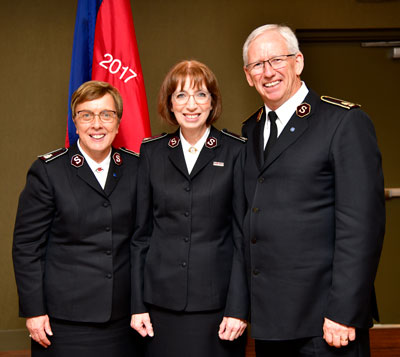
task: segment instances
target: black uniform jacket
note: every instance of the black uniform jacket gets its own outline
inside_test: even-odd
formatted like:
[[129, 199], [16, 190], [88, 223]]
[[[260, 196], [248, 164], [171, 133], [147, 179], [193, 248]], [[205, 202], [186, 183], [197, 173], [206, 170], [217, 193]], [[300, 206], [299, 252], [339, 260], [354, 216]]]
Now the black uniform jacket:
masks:
[[113, 149], [109, 171], [104, 191], [101, 187], [85, 160], [83, 163], [74, 155], [81, 154], [75, 144], [66, 153], [47, 162], [39, 159], [34, 162], [28, 173], [26, 185], [20, 197], [14, 232], [13, 252], [14, 266], [20, 302], [20, 316], [28, 317], [46, 314], [55, 318], [83, 322], [103, 322], [114, 319], [130, 316], [130, 242], [133, 234], [136, 208], [136, 191], [138, 158], [126, 152]]
[[245, 211], [245, 201], [243, 189], [243, 167], [244, 140], [239, 140], [212, 128], [206, 143], [202, 149], [190, 175], [188, 173], [179, 137], [179, 131], [142, 144], [139, 170], [137, 228], [135, 232], [132, 248], [132, 288], [132, 307], [133, 313], [147, 312], [146, 303], [177, 311], [205, 311], [225, 308], [225, 315], [241, 318], [247, 318], [247, 286], [244, 259], [244, 244], [242, 232], [242, 224]]
[[243, 134], [247, 137], [245, 173], [246, 195], [249, 207], [246, 215], [244, 231], [247, 239], [247, 253], [251, 290], [251, 331], [254, 338], [269, 340], [281, 340], [315, 336], [321, 336], [324, 317], [346, 325], [365, 328], [370, 326], [376, 305], [373, 285], [382, 246], [385, 220], [384, 191], [381, 159], [372, 122], [364, 112], [357, 108], [349, 109], [323, 101], [311, 90], [303, 102], [308, 105], [301, 105], [288, 122], [265, 162], [261, 162], [263, 134], [261, 126], [264, 106], [243, 124]]

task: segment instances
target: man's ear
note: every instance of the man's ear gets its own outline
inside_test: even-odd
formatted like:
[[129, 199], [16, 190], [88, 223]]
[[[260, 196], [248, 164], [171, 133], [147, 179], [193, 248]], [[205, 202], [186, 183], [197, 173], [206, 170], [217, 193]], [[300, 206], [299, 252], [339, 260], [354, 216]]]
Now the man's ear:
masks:
[[296, 75], [299, 76], [300, 76], [304, 68], [304, 57], [302, 53], [300, 52], [298, 52], [295, 57], [295, 63]]
[[247, 68], [245, 66], [243, 67], [246, 77], [246, 78], [248, 82], [249, 86], [253, 87], [254, 85], [254, 83], [250, 74]]

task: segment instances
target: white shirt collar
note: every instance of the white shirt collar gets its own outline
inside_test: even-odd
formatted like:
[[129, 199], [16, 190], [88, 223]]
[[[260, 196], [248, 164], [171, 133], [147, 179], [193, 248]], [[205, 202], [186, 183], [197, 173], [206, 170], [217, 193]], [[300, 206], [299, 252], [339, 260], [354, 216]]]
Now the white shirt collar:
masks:
[[[208, 127], [202, 137], [197, 141], [195, 145], [193, 145], [189, 144], [182, 134], [181, 129], [180, 132], [180, 136], [182, 147], [183, 152], [189, 174], [190, 174], [194, 166], [201, 151], [204, 146], [207, 139], [210, 133], [210, 127]], [[193, 148], [195, 149], [190, 149]]]

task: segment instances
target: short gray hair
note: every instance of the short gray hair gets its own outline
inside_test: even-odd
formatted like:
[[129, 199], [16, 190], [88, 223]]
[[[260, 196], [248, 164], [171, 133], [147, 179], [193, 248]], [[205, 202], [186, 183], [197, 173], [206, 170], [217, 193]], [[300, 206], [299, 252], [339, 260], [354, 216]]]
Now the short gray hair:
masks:
[[290, 53], [296, 53], [300, 52], [297, 38], [292, 29], [287, 26], [275, 24], [268, 24], [259, 27], [252, 31], [246, 40], [243, 46], [243, 59], [245, 67], [248, 63], [248, 50], [251, 43], [254, 39], [268, 31], [274, 30], [280, 33], [286, 41], [287, 46]]

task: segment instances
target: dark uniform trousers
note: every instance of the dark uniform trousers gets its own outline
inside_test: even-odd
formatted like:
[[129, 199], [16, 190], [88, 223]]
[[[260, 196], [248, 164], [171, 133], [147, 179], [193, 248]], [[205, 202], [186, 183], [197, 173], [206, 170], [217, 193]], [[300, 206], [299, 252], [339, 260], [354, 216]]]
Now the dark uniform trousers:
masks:
[[[287, 124], [264, 162], [263, 155], [262, 118], [265, 114], [264, 106], [244, 123], [242, 135], [247, 136], [245, 172], [245, 189], [248, 208], [244, 225], [248, 274], [250, 281], [251, 317], [251, 334], [255, 339], [265, 341], [285, 341], [322, 336], [324, 317], [345, 325], [367, 330], [372, 324], [372, 317], [377, 318], [374, 283], [383, 240], [385, 220], [384, 190], [381, 160], [373, 125], [368, 116], [354, 105], [336, 100], [328, 103], [311, 90]], [[339, 349], [335, 353], [342, 355], [346, 349]]]
[[324, 339], [320, 336], [316, 337], [299, 339], [286, 341], [270, 341], [256, 340], [255, 343], [256, 356], [259, 357], [333, 357], [337, 356], [346, 357], [363, 357], [370, 356], [369, 337], [369, 333], [368, 329], [357, 329], [356, 333], [357, 337], [355, 341], [349, 343], [349, 345], [338, 348], [328, 345]]

